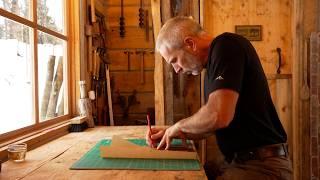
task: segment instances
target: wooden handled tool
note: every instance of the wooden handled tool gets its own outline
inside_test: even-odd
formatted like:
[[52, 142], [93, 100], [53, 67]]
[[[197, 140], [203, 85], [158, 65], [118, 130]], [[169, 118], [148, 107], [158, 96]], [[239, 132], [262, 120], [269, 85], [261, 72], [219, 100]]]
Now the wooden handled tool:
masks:
[[91, 54], [93, 58], [92, 59], [93, 70], [92, 71], [93, 79], [96, 80], [97, 75], [96, 77], [97, 66], [96, 51], [95, 49], [93, 52], [93, 54]]
[[95, 51], [95, 54], [96, 58], [95, 56], [96, 60], [96, 70], [95, 75], [96, 73], [96, 79], [99, 80], [100, 66], [101, 61], [100, 56], [98, 51]]
[[145, 51], [142, 51], [141, 54], [142, 58], [141, 59], [141, 64], [140, 69], [141, 75], [141, 79], [140, 83], [143, 84], [145, 83], [144, 70], [144, 57]]
[[123, 13], [123, 0], [121, 0], [121, 9], [120, 24], [119, 22], [120, 26], [120, 37], [123, 38], [125, 37], [125, 19]]
[[131, 66], [130, 62], [131, 64], [130, 59], [130, 55], [134, 53], [132, 52], [131, 52], [128, 50], [123, 52], [126, 54], [127, 54], [128, 67], [128, 71], [132, 70], [131, 69], [130, 66]]
[[144, 57], [145, 51], [143, 50], [137, 50], [136, 53], [137, 54], [140, 56], [140, 83], [143, 84], [144, 84]]
[[87, 71], [91, 74], [93, 70], [92, 67], [92, 55], [93, 57], [92, 50], [92, 26], [90, 25], [86, 25], [85, 32], [86, 30], [86, 35], [88, 38], [88, 62]]
[[145, 25], [146, 37], [146, 41], [149, 41], [149, 23], [148, 10], [146, 10], [145, 13]]
[[140, 0], [139, 16], [139, 27], [142, 28], [144, 27], [144, 13], [143, 4], [143, 0]]

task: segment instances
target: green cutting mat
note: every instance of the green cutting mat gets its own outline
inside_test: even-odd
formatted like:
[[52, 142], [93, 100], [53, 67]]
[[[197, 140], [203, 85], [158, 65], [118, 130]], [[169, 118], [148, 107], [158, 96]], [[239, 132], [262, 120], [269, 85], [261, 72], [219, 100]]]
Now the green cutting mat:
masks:
[[[108, 159], [100, 157], [100, 146], [103, 145], [109, 146], [111, 144], [111, 140], [101, 140], [79, 160], [72, 165], [70, 169], [74, 170], [85, 169], [128, 169], [151, 170], [200, 170], [200, 165], [198, 160], [186, 160], [152, 159], [128, 159], [130, 158], [122, 159]], [[138, 145], [142, 146], [146, 146], [145, 139], [129, 139], [129, 141]], [[175, 139], [171, 145], [177, 145], [181, 144], [181, 141]]]

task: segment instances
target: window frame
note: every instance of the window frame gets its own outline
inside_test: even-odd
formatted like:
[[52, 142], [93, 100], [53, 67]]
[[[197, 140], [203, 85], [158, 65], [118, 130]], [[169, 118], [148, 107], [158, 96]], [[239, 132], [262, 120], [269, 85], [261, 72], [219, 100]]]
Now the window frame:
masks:
[[[17, 140], [29, 137], [35, 134], [42, 129], [46, 130], [49, 127], [55, 126], [59, 126], [64, 121], [68, 121], [71, 117], [72, 107], [71, 84], [72, 84], [70, 80], [71, 75], [70, 70], [71, 62], [71, 49], [72, 47], [70, 37], [69, 39], [70, 33], [70, 1], [64, 1], [64, 6], [63, 10], [64, 18], [64, 31], [60, 33], [40, 25], [37, 22], [37, 0], [29, 0], [30, 8], [31, 20], [19, 16], [4, 9], [0, 8], [0, 16], [29, 27], [33, 33], [30, 39], [30, 44], [32, 48], [31, 56], [32, 60], [32, 80], [33, 112], [32, 112], [34, 120], [35, 120], [33, 125], [27, 126], [14, 130], [4, 133], [0, 135], [0, 147], [8, 145], [12, 139]], [[63, 70], [64, 76], [63, 86], [65, 89], [65, 100], [68, 106], [68, 113], [64, 115], [40, 122], [39, 109], [38, 78], [38, 31], [40, 31], [60, 39], [66, 41], [66, 45], [67, 49], [64, 54], [66, 61], [63, 66]]]

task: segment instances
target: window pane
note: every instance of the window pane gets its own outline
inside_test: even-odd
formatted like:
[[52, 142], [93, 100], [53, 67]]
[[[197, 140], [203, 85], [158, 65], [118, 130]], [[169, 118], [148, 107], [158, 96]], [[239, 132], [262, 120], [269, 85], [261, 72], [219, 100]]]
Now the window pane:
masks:
[[29, 37], [33, 35], [30, 35], [31, 29], [25, 26], [7, 19], [0, 16], [0, 47], [1, 51], [0, 70], [0, 109], [1, 119], [0, 134], [34, 124], [33, 114], [32, 85], [32, 59], [30, 42]]
[[48, 120], [61, 115], [67, 114], [67, 103], [65, 103], [66, 94], [64, 89], [65, 86], [63, 82], [65, 74], [63, 74], [66, 61], [65, 53], [66, 49], [66, 42], [53, 36], [47, 34], [39, 31], [38, 36], [38, 69], [39, 97], [39, 101], [40, 121]]
[[65, 0], [38, 0], [37, 3], [37, 8], [38, 24], [39, 24], [52, 30], [62, 33], [64, 32], [64, 8], [64, 4]]
[[0, 0], [0, 8], [5, 9], [5, 10], [30, 20], [31, 19], [30, 2], [32, 1], [28, 0]]

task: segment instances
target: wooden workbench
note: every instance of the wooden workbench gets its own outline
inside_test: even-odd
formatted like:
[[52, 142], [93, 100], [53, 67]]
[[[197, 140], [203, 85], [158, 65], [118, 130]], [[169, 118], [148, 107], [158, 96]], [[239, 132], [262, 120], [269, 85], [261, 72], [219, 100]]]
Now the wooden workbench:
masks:
[[199, 171], [158, 171], [136, 170], [69, 170], [69, 167], [85, 153], [93, 147], [97, 142], [103, 138], [110, 137], [113, 135], [122, 135], [126, 137], [143, 138], [146, 131], [146, 126], [116, 126], [114, 127], [98, 127], [92, 128], [80, 133], [70, 133], [49, 143], [35, 149], [27, 152], [26, 161], [21, 163], [15, 163], [11, 161], [8, 161], [2, 164], [2, 170], [0, 174], [0, 179], [29, 179], [33, 180], [38, 179], [46, 180], [51, 179], [90, 179], [94, 180], [99, 179], [130, 179], [134, 180], [143, 179], [167, 179], [165, 180], [174, 179], [194, 179], [198, 180], [207, 179], [207, 178], [203, 169]]

